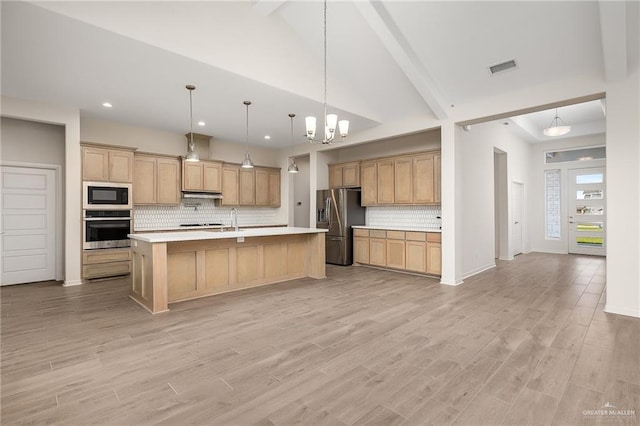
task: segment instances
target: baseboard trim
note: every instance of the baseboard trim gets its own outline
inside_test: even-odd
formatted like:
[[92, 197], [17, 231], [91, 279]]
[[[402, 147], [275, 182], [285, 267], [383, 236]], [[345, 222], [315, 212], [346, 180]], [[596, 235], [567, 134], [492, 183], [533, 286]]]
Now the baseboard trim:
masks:
[[83, 281], [81, 280], [65, 280], [63, 284], [63, 288], [64, 287], [78, 286], [83, 284]]
[[533, 252], [541, 253], [556, 254], [563, 254], [565, 255], [569, 253], [567, 251], [557, 250], [535, 249], [530, 250]]
[[452, 282], [442, 280], [441, 279], [440, 284], [444, 285], [453, 286], [458, 286], [462, 284], [463, 284], [464, 281], [462, 280], [460, 280]]
[[463, 279], [466, 279], [473, 276], [488, 270], [496, 267], [496, 263], [491, 263], [493, 264], [486, 265], [475, 269], [463, 275]]
[[499, 260], [507, 261], [511, 261], [515, 258], [513, 257], [499, 257]]
[[640, 318], [640, 311], [624, 308], [612, 306], [607, 304], [604, 308], [604, 312], [614, 314], [628, 316], [638, 318]]

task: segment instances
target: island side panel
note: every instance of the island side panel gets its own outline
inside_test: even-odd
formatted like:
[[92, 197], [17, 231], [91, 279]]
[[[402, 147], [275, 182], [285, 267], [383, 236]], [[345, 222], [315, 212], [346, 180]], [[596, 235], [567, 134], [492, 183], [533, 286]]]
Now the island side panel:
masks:
[[130, 297], [152, 313], [156, 313], [168, 311], [167, 297], [166, 243], [157, 243], [153, 244], [142, 241], [133, 241], [132, 246], [133, 260], [132, 287], [130, 293]]
[[313, 278], [320, 279], [326, 278], [326, 262], [325, 258], [326, 254], [325, 249], [325, 233], [317, 233], [313, 234], [308, 234], [306, 255], [307, 253], [307, 266], [306, 275]]

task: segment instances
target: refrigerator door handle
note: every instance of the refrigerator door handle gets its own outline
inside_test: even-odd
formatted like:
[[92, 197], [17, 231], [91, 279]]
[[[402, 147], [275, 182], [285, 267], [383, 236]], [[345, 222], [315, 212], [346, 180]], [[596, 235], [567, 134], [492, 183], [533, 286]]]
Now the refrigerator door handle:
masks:
[[325, 209], [327, 216], [328, 225], [328, 229], [331, 229], [332, 220], [331, 207], [331, 198], [329, 197], [327, 197], [325, 201]]

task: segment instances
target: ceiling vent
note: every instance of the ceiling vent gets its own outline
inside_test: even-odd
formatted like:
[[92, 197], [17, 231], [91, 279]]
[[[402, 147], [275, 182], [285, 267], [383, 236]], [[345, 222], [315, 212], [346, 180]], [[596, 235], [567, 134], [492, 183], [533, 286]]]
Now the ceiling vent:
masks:
[[505, 62], [488, 67], [491, 74], [492, 75], [493, 75], [511, 70], [517, 68], [517, 64], [515, 60], [510, 60]]

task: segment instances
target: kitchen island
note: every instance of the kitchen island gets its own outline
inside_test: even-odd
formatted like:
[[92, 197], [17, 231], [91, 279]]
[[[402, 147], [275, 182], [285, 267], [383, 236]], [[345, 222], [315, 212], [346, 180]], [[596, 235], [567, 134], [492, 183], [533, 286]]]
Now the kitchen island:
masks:
[[325, 229], [318, 229], [291, 227], [245, 229], [237, 231], [185, 231], [129, 234], [133, 258], [131, 298], [153, 314], [168, 311], [168, 304], [176, 302], [304, 277], [320, 279], [325, 278]]

